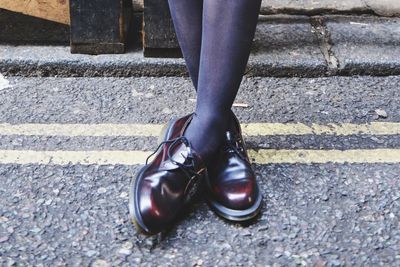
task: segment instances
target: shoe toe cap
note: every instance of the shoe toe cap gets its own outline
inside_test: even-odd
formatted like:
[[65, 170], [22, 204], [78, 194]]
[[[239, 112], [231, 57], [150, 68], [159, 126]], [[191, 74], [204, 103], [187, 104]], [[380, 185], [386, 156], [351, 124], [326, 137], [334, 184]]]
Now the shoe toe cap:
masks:
[[136, 217], [139, 217], [139, 221], [141, 225], [146, 231], [154, 233], [159, 232], [166, 228], [174, 219], [180, 209], [181, 204], [181, 194], [174, 191], [174, 188], [168, 187], [168, 184], [162, 183], [164, 184], [155, 185], [153, 179], [147, 179], [140, 185], [140, 194], [138, 194], [136, 201], [137, 203], [136, 208]]
[[226, 207], [230, 209], [237, 210], [244, 210], [249, 208], [253, 206], [256, 201], [258, 197], [259, 192], [257, 184], [255, 179], [247, 179], [245, 178], [240, 180], [230, 181], [222, 184], [215, 188], [214, 194], [219, 202]]

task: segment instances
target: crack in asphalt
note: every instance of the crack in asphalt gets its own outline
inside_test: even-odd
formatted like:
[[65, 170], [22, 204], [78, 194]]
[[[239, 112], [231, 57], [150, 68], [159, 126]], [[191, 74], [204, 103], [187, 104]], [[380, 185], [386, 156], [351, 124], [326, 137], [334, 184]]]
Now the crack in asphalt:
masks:
[[333, 45], [328, 28], [326, 27], [325, 20], [323, 16], [310, 16], [310, 21], [313, 33], [315, 34], [319, 41], [319, 46], [321, 51], [328, 66], [327, 75], [334, 75], [338, 73], [340, 65], [339, 60], [336, 56], [332, 49]]

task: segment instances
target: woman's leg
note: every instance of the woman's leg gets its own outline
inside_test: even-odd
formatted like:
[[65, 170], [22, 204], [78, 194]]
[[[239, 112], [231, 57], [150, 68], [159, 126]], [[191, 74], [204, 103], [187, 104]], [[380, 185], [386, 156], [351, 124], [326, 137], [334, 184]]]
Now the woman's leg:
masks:
[[195, 88], [197, 91], [199, 69], [200, 53], [201, 49], [202, 27], [203, 0], [168, 0], [171, 14], [176, 34], [191, 78]]
[[204, 0], [203, 12], [202, 36], [197, 95], [197, 101], [195, 115], [185, 134], [197, 152], [208, 162], [212, 159], [214, 152], [219, 148], [230, 120], [230, 110], [240, 85], [247, 64], [259, 14], [261, 0]]

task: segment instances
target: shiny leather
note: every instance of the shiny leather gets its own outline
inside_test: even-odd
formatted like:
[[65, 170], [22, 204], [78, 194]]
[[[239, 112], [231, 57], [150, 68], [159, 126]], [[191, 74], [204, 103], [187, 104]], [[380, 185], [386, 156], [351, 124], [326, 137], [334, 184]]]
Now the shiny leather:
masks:
[[234, 123], [230, 130], [226, 132], [226, 137], [224, 145], [217, 155], [217, 159], [213, 165], [209, 167], [209, 179], [207, 180], [208, 200], [214, 210], [221, 216], [234, 221], [241, 221], [250, 219], [256, 216], [260, 209], [262, 196], [256, 180], [256, 176], [251, 166], [241, 132], [240, 125], [235, 115], [233, 115]]
[[[135, 223], [143, 233], [154, 234], [162, 231], [171, 225], [180, 215], [186, 206], [200, 189], [201, 181], [207, 174], [207, 169], [200, 157], [192, 149], [189, 145], [180, 141], [173, 143], [171, 142], [162, 144], [153, 160], [143, 168], [138, 175], [132, 188], [132, 200], [130, 204], [131, 213]], [[192, 118], [191, 114], [171, 122], [164, 136], [164, 141], [170, 141], [183, 136], [185, 130]], [[182, 163], [191, 167], [185, 168], [179, 167]]]

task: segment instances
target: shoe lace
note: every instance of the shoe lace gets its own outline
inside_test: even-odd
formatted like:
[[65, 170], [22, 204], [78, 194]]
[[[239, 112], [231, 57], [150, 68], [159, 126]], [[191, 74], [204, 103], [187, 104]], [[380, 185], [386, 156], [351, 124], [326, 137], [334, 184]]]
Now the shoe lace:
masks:
[[233, 152], [238, 155], [241, 159], [245, 161], [246, 159], [244, 155], [243, 146], [244, 145], [240, 146], [239, 145], [241, 142], [241, 138], [233, 138], [232, 134], [229, 132], [227, 132], [227, 144], [225, 148], [225, 151], [228, 152]]
[[[181, 136], [176, 138], [169, 140], [164, 141], [160, 143], [154, 152], [147, 157], [146, 161], [146, 165], [147, 165], [149, 160], [163, 145], [171, 143], [170, 144], [169, 148], [168, 146], [167, 155], [168, 159], [174, 164], [178, 166], [185, 174], [188, 178], [192, 178], [194, 176], [200, 176], [200, 174], [194, 171], [195, 164], [192, 149], [192, 147], [188, 139], [184, 136]], [[171, 154], [171, 150], [180, 142], [182, 143], [187, 147], [188, 153], [187, 157], [186, 155], [186, 159], [183, 163], [177, 162], [179, 161], [174, 160]], [[182, 155], [181, 153], [182, 157], [184, 157], [183, 153]], [[188, 163], [184, 163], [187, 162], [188, 160]]]

